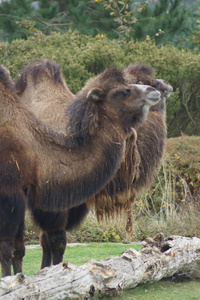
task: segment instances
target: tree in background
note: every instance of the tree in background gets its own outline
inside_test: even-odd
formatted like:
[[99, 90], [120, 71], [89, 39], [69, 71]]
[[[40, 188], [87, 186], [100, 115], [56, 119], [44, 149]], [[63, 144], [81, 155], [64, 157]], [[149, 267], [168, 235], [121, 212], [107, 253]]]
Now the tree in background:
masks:
[[193, 41], [196, 46], [197, 46], [198, 50], [200, 50], [200, 0], [196, 2], [195, 7], [195, 11], [197, 15], [196, 22], [196, 27], [194, 31], [193, 32]]
[[41, 0], [36, 1], [28, 0], [4, 0], [0, 5], [0, 39], [11, 41], [17, 38], [22, 38], [26, 39], [29, 35], [33, 34], [37, 35], [42, 33], [48, 35], [54, 31], [64, 33], [70, 29], [77, 30], [81, 33], [93, 36], [98, 35], [105, 35], [111, 39], [115, 38], [121, 41], [133, 39], [136, 40], [145, 40], [146, 37], [153, 38], [157, 44], [169, 43], [179, 47], [184, 46], [194, 49], [194, 40], [192, 40], [193, 32], [197, 26], [197, 11], [193, 6], [184, 4], [182, 0], [159, 0], [155, 1], [151, 0], [147, 1], [142, 0], [138, 1], [132, 0], [59, 0], [55, 1]]
[[157, 44], [168, 43], [177, 46], [185, 46], [189, 48], [193, 48], [192, 41], [192, 31], [194, 30], [196, 23], [196, 16], [193, 6], [184, 4], [182, 0], [158, 0], [153, 7], [147, 6], [142, 10], [137, 22], [134, 27], [133, 38], [139, 40], [144, 40], [147, 36], [154, 37]]
[[106, 10], [110, 11], [110, 15], [115, 23], [117, 24], [117, 30], [118, 38], [120, 42], [127, 41], [129, 40], [134, 29], [135, 24], [137, 21], [136, 15], [140, 16], [143, 10], [147, 5], [148, 7], [148, 1], [141, 0], [139, 3], [135, 1], [121, 0], [123, 1], [111, 0], [95, 0], [96, 3], [98, 3], [103, 6]]
[[118, 29], [119, 39], [128, 39], [132, 38], [139, 41], [144, 40], [147, 38], [153, 38], [157, 44], [168, 43], [177, 46], [185, 46], [189, 48], [193, 48], [192, 37], [192, 33], [196, 25], [196, 10], [194, 10], [194, 6], [186, 5], [182, 0], [178, 0], [140, 1], [140, 2], [124, 0], [120, 1], [114, 0], [95, 0], [96, 3], [100, 3], [106, 9], [110, 11], [110, 15], [113, 19], [114, 22], [118, 23]]
[[24, 29], [25, 28], [19, 28], [16, 24], [16, 22], [20, 22], [22, 18], [27, 18], [25, 19], [30, 20], [32, 19], [31, 15], [32, 11], [31, 2], [33, 1], [27, 0], [12, 0], [10, 1], [2, 1], [0, 5], [0, 25], [1, 31], [0, 38], [3, 40], [9, 40], [9, 41], [20, 37], [22, 38], [26, 38], [26, 33]]
[[81, 1], [77, 0], [63, 0], [53, 1], [41, 0], [37, 1], [27, 0], [12, 0], [8, 1], [3, 1], [0, 6], [0, 39], [11, 41], [17, 38], [26, 38], [35, 31], [30, 29], [28, 25], [30, 22], [30, 27], [36, 29], [47, 35], [54, 31], [62, 33], [67, 32], [70, 28], [73, 30], [77, 29], [80, 33], [94, 36], [105, 32], [109, 38], [116, 38], [115, 34], [113, 30], [116, 26], [109, 14], [102, 6], [96, 6], [94, 1], [86, 0]]

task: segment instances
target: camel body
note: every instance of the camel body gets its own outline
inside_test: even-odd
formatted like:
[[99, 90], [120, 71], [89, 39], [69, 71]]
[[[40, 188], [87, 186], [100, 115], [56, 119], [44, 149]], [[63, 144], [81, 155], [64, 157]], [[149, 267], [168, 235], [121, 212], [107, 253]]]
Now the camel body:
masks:
[[49, 212], [55, 212], [76, 207], [84, 203], [86, 199], [102, 189], [118, 169], [123, 158], [126, 138], [132, 131], [132, 127], [137, 126], [143, 121], [148, 107], [159, 100], [161, 94], [150, 87], [134, 85], [134, 86], [127, 85], [121, 72], [115, 69], [108, 70], [93, 79], [74, 97], [73, 102], [67, 106], [65, 112], [66, 118], [64, 130], [57, 130], [36, 118], [35, 114], [29, 111], [17, 96], [8, 72], [4, 67], [0, 67], [0, 167], [0, 210], [2, 223], [0, 229], [0, 258], [3, 276], [11, 275], [11, 262], [14, 268], [14, 273], [22, 272], [22, 258], [24, 254], [24, 249], [22, 233], [24, 224], [24, 213], [26, 205], [31, 209], [37, 209]]
[[[131, 65], [123, 71], [127, 81], [131, 84], [139, 83], [156, 87], [161, 93], [162, 97], [161, 101], [150, 109], [147, 119], [143, 123], [137, 130], [137, 133], [132, 134], [126, 141], [125, 159], [121, 163], [120, 167], [113, 179], [109, 181], [104, 189], [89, 199], [83, 205], [55, 214], [50, 214], [47, 219], [44, 211], [36, 209], [32, 211], [35, 222], [40, 226], [43, 231], [41, 237], [41, 244], [43, 248], [43, 254], [42, 267], [50, 265], [52, 260], [54, 264], [62, 261], [62, 256], [65, 250], [66, 240], [65, 230], [69, 230], [80, 224], [88, 212], [88, 207], [95, 207], [98, 220], [102, 220], [105, 216], [109, 218], [113, 217], [123, 209], [127, 215], [127, 220], [126, 229], [129, 236], [132, 234], [132, 205], [135, 200], [137, 193], [148, 188], [151, 184], [160, 164], [164, 149], [164, 143], [166, 135], [165, 112], [165, 100], [173, 90], [166, 82], [153, 78], [152, 69], [146, 66], [137, 66]], [[59, 65], [46, 61], [39, 61], [29, 65], [21, 73], [23, 80], [19, 80], [17, 84], [17, 89], [25, 105], [43, 120], [54, 126], [62, 128], [63, 120], [64, 117], [61, 103], [73, 101], [73, 97], [70, 93], [61, 74]], [[54, 115], [50, 118], [45, 112], [49, 109]], [[47, 84], [51, 86], [50, 91], [45, 88]], [[48, 219], [52, 221], [48, 223], [44, 221]], [[53, 228], [50, 224], [56, 224]], [[57, 96], [55, 101], [55, 93]], [[30, 102], [30, 95], [32, 100]]]

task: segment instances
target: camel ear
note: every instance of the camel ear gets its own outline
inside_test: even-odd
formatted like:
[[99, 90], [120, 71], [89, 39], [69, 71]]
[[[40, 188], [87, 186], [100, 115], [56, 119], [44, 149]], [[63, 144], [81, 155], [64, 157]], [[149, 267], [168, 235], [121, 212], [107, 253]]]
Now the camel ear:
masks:
[[104, 93], [102, 89], [98, 88], [92, 88], [88, 93], [87, 95], [87, 99], [95, 102], [102, 101], [103, 101], [104, 95]]

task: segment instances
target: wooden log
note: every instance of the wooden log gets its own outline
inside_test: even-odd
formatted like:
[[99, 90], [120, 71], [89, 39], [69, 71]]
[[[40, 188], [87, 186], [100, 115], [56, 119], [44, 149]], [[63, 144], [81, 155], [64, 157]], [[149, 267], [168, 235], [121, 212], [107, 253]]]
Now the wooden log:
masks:
[[71, 264], [64, 263], [41, 270], [36, 274], [32, 276], [24, 276], [23, 274], [2, 278], [0, 281], [0, 300], [43, 299], [88, 299], [95, 295], [97, 297], [105, 294], [118, 293], [124, 288], [129, 289], [133, 288], [140, 284], [147, 282], [153, 282], [176, 275], [182, 275], [194, 278], [200, 278], [200, 239], [195, 237], [191, 238], [178, 236], [174, 236], [164, 239], [163, 234], [159, 234], [153, 239], [148, 237], [143, 243], [142, 249], [139, 252], [132, 248], [125, 251], [119, 256], [99, 261], [91, 260], [79, 267]]

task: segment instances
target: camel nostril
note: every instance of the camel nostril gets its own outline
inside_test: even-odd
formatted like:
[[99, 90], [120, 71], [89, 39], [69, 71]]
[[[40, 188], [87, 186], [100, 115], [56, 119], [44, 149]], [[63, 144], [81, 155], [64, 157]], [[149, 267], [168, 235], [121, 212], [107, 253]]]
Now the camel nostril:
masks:
[[146, 90], [147, 92], [156, 91], [156, 89], [150, 86], [149, 87], [148, 86]]

